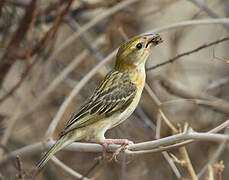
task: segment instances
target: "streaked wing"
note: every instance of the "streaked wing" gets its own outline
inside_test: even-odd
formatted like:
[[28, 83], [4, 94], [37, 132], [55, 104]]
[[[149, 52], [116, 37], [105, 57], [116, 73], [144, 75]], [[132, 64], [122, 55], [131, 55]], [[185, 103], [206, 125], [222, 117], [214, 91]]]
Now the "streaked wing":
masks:
[[75, 129], [84, 127], [91, 124], [96, 122], [105, 117], [109, 117], [114, 113], [119, 111], [121, 112], [125, 110], [130, 104], [133, 100], [136, 94], [136, 86], [131, 82], [128, 74], [116, 71], [112, 71], [106, 76], [104, 80], [101, 84], [95, 91], [92, 96], [89, 100], [85, 105], [81, 107], [80, 111], [71, 118], [67, 123], [64, 129], [61, 133], [61, 136]]

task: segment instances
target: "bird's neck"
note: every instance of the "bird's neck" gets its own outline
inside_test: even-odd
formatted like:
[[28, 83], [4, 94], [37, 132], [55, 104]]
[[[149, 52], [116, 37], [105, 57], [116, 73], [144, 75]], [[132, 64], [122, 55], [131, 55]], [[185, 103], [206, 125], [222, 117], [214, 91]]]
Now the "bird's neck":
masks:
[[146, 74], [145, 71], [145, 64], [143, 63], [137, 66], [127, 66], [124, 68], [117, 68], [117, 67], [115, 68], [116, 70], [121, 72], [123, 73], [127, 73], [129, 76], [132, 82], [133, 82], [139, 86], [137, 87], [142, 88], [144, 87]]

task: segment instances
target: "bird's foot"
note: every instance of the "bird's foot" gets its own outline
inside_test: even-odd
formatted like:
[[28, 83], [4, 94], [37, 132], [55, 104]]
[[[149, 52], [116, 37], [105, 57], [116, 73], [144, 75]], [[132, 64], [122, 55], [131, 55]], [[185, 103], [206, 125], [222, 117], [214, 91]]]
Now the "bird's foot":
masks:
[[133, 144], [133, 142], [127, 139], [106, 139], [103, 141], [103, 145], [104, 143], [106, 147], [107, 146], [111, 144], [114, 144], [127, 145]]
[[125, 150], [128, 145], [134, 144], [133, 142], [127, 139], [105, 139], [102, 144], [103, 148], [104, 146], [103, 157], [107, 157], [105, 156], [106, 154], [107, 151], [108, 153], [108, 146], [112, 144], [120, 144], [121, 146], [114, 152], [112, 156], [109, 160], [109, 161], [113, 161], [111, 160], [115, 159], [113, 160], [117, 161], [117, 156], [121, 151]]
[[122, 145], [117, 149], [115, 151], [112, 155], [110, 159], [108, 160], [110, 161], [115, 160], [117, 162], [118, 161], [117, 157], [119, 154], [121, 152], [125, 150], [127, 146], [125, 143], [124, 145]]

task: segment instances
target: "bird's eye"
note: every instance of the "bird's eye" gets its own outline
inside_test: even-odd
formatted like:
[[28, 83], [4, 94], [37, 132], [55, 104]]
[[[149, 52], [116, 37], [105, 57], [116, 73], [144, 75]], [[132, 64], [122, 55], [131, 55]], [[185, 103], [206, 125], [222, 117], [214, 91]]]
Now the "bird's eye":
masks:
[[138, 43], [136, 46], [136, 47], [139, 51], [143, 46], [143, 44], [142, 43]]

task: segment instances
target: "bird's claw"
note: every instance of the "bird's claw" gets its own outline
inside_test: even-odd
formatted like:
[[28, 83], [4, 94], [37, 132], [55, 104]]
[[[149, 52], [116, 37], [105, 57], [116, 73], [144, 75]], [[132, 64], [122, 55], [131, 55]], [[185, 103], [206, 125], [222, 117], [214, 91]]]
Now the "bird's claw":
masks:
[[121, 151], [125, 150], [128, 145], [134, 144], [133, 142], [127, 139], [105, 139], [103, 143], [102, 144], [102, 145], [104, 149], [103, 153], [103, 157], [106, 157], [106, 152], [108, 152], [108, 146], [111, 144], [120, 144], [121, 146], [114, 152], [112, 156], [109, 160], [109, 161], [113, 161], [111, 160], [115, 159], [113, 160], [117, 161], [117, 156]]
[[123, 151], [127, 148], [127, 144], [123, 144], [125, 145], [122, 145], [114, 152], [112, 156], [109, 160], [110, 161], [115, 160], [117, 162], [118, 161], [117, 158], [118, 154], [122, 151]]

